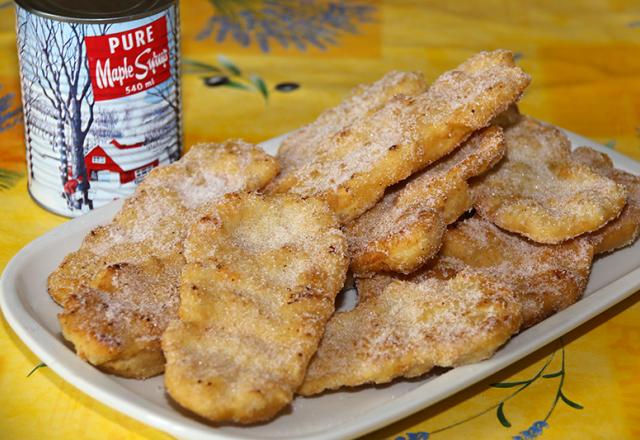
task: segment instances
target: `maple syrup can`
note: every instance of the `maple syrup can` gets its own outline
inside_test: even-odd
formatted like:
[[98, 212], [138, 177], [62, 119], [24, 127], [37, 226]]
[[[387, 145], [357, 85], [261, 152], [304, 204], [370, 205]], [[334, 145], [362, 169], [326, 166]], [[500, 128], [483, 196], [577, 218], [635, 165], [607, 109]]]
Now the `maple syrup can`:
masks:
[[181, 152], [181, 102], [179, 76], [179, 40], [178, 7], [176, 0], [16, 0], [17, 41], [23, 104], [29, 192], [40, 205], [56, 213], [67, 216], [77, 216], [114, 200], [131, 194], [152, 168], [178, 160]]

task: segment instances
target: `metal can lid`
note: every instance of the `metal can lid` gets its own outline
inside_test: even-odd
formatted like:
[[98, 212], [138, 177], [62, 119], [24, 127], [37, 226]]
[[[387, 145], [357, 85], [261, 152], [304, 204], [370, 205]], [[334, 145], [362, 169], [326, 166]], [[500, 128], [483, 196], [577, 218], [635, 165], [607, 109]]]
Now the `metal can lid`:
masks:
[[164, 10], [170, 6], [176, 4], [177, 0], [50, 0], [14, 0], [20, 7], [35, 14], [58, 21], [89, 23], [109, 23], [129, 21], [150, 16]]

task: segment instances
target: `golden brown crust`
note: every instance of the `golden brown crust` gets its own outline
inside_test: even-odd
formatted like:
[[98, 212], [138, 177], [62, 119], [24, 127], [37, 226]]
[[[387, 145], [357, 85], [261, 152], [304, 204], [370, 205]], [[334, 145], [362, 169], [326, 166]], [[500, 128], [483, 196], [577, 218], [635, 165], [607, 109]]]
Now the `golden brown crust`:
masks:
[[596, 254], [607, 253], [632, 244], [640, 234], [640, 176], [636, 176], [621, 170], [615, 169], [611, 160], [607, 155], [587, 147], [579, 147], [571, 153], [573, 159], [589, 167], [599, 174], [608, 178], [625, 187], [627, 194], [627, 203], [618, 217], [608, 223], [602, 228], [589, 235], [596, 245]]
[[290, 169], [311, 161], [317, 155], [321, 153], [320, 149], [327, 146], [323, 141], [327, 138], [334, 135], [369, 113], [378, 109], [396, 95], [414, 96], [423, 92], [427, 89], [427, 84], [422, 74], [418, 72], [407, 72], [391, 71], [375, 83], [357, 86], [346, 99], [337, 106], [324, 111], [314, 122], [295, 131], [284, 140], [278, 151], [278, 158], [282, 167], [283, 173], [288, 173]]
[[366, 114], [338, 132], [326, 138], [316, 149], [319, 153], [305, 162], [285, 169], [269, 188], [273, 193], [289, 192], [305, 196], [317, 196], [327, 201], [343, 223], [353, 220], [375, 204], [383, 196], [385, 189], [449, 153], [475, 131], [488, 125], [493, 118], [518, 99], [531, 79], [514, 63], [511, 53], [507, 51], [481, 52], [454, 70], [444, 74], [425, 92], [416, 96], [397, 95], [381, 107]]
[[569, 140], [556, 128], [546, 125], [527, 117], [521, 117], [520, 121], [505, 130], [506, 153], [505, 158], [498, 166], [473, 183], [474, 206], [481, 216], [504, 229], [521, 234], [537, 242], [550, 244], [557, 243], [600, 228], [618, 216], [625, 204], [626, 194], [624, 187], [572, 159]]
[[229, 196], [206, 212], [194, 225], [186, 242], [186, 264], [181, 278], [179, 319], [171, 323], [162, 338], [162, 346], [167, 359], [165, 381], [167, 391], [182, 406], [210, 420], [252, 423], [272, 418], [289, 403], [304, 377], [308, 362], [316, 350], [327, 321], [333, 312], [335, 297], [344, 283], [348, 264], [345, 239], [330, 208], [323, 202], [312, 198], [304, 200], [292, 195], [267, 196], [239, 194]]
[[594, 246], [588, 238], [573, 239], [557, 245], [548, 245], [532, 242], [515, 234], [506, 232], [487, 221], [476, 216], [460, 222], [449, 229], [445, 236], [440, 254], [420, 271], [410, 275], [409, 279], [418, 279], [425, 276], [450, 277], [459, 271], [468, 270], [478, 271], [507, 286], [518, 295], [518, 299], [522, 307], [523, 326], [528, 327], [569, 306], [579, 299], [587, 285], [594, 253]]
[[178, 303], [177, 282], [184, 259], [180, 253], [166, 259], [150, 258], [140, 263], [127, 263], [108, 265], [96, 275], [91, 284], [78, 287], [66, 300], [64, 309], [59, 318], [64, 337], [73, 343], [78, 355], [105, 371], [127, 377], [146, 378], [163, 372], [164, 362], [159, 340], [171, 318], [177, 315]]
[[436, 366], [450, 367], [474, 362], [487, 358], [519, 329], [521, 318], [519, 306], [510, 291], [480, 274], [461, 273], [450, 279], [425, 278], [415, 282], [411, 281], [392, 280], [386, 285], [367, 280], [367, 288], [363, 288], [359, 281], [358, 288], [362, 298], [354, 310], [336, 313], [329, 322], [322, 342], [308, 369], [305, 381], [298, 393], [311, 396], [326, 390], [369, 383], [386, 383], [398, 377], [415, 377], [427, 372]]
[[441, 241], [447, 225], [453, 222], [472, 206], [467, 180], [484, 172], [496, 164], [504, 153], [502, 130], [498, 127], [490, 127], [475, 134], [461, 148], [425, 170], [414, 175], [400, 186], [389, 189], [382, 200], [371, 209], [355, 220], [345, 226], [344, 230], [348, 240], [351, 258], [351, 270], [360, 277], [383, 271], [410, 273], [435, 255], [440, 247]]
[[109, 372], [127, 377], [147, 377], [162, 372], [164, 365], [159, 339], [170, 318], [177, 313], [177, 289], [180, 271], [184, 263], [182, 249], [187, 227], [202, 205], [229, 192], [258, 189], [266, 185], [278, 171], [277, 161], [257, 148], [241, 141], [229, 141], [223, 144], [194, 146], [179, 162], [153, 170], [110, 223], [95, 229], [88, 234], [79, 250], [68, 255], [58, 269], [50, 275], [48, 283], [49, 294], [65, 308], [59, 317], [63, 335], [74, 344], [79, 355], [93, 364]]

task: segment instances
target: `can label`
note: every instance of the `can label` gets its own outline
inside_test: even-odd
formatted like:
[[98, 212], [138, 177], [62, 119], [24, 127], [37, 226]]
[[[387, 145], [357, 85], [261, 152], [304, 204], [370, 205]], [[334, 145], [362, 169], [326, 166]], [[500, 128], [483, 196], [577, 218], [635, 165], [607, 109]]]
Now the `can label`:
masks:
[[166, 17], [162, 17], [153, 22], [124, 32], [102, 36], [91, 36], [85, 37], [85, 41], [95, 100], [99, 101], [119, 98], [142, 92], [166, 81], [170, 76], [170, 63]]
[[133, 192], [137, 184], [155, 167], [178, 160], [181, 149], [181, 130], [178, 55], [179, 37], [175, 5], [162, 12], [139, 20], [109, 24], [62, 22], [39, 16], [17, 7], [17, 27], [30, 193], [40, 204], [59, 214], [75, 216]]

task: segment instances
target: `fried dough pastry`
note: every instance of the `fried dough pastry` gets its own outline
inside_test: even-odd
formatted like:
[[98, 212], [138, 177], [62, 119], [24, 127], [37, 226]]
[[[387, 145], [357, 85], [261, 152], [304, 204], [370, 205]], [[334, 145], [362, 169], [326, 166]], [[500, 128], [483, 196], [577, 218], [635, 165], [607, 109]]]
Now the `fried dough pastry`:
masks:
[[79, 356], [106, 371], [127, 377], [143, 378], [161, 373], [165, 367], [160, 345], [160, 337], [171, 318], [177, 316], [179, 275], [184, 264], [183, 243], [189, 226], [201, 206], [230, 192], [252, 190], [263, 187], [278, 171], [277, 161], [257, 148], [241, 141], [229, 141], [220, 145], [196, 145], [178, 162], [152, 171], [111, 222], [92, 231], [86, 236], [79, 250], [68, 255], [48, 280], [49, 293], [64, 309], [59, 317], [64, 337], [73, 343]]
[[396, 95], [414, 96], [423, 92], [427, 89], [427, 84], [421, 72], [405, 72], [393, 71], [388, 73], [381, 79], [373, 83], [356, 87], [346, 99], [336, 107], [324, 111], [316, 121], [297, 130], [284, 140], [278, 151], [278, 158], [284, 173], [291, 168], [310, 162], [319, 153], [321, 148], [328, 145], [322, 142], [369, 113], [378, 109]]
[[[143, 182], [133, 195], [124, 201], [123, 207], [110, 224], [97, 227], [86, 235], [78, 251], [68, 254], [56, 270], [48, 276], [48, 293], [62, 307], [68, 298], [77, 292], [80, 287], [89, 285], [94, 277], [107, 266], [125, 262], [130, 264], [144, 261], [149, 254], [163, 259], [172, 255], [180, 238], [175, 232], [181, 229], [180, 225], [187, 211], [181, 202], [178, 194], [173, 190], [159, 186], [153, 189]], [[152, 172], [146, 177], [150, 179], [156, 175]]]
[[[436, 258], [427, 264], [423, 269], [408, 276], [408, 280], [419, 280], [425, 277], [449, 278], [459, 272], [473, 270], [505, 285], [516, 294], [522, 308], [523, 327], [529, 327], [576, 302], [581, 296], [587, 284], [594, 253], [594, 246], [588, 238], [573, 239], [556, 245], [548, 245], [532, 242], [515, 234], [504, 231], [487, 221], [476, 216], [460, 222], [448, 230], [444, 238], [442, 249]], [[385, 282], [384, 277], [376, 282]]]
[[277, 193], [288, 192], [306, 197], [315, 196], [327, 201], [342, 223], [355, 219], [381, 199], [386, 188], [404, 179], [452, 151], [475, 131], [488, 125], [493, 118], [518, 99], [531, 79], [515, 64], [511, 52], [505, 51], [481, 52], [455, 69], [440, 76], [427, 91], [415, 96], [396, 95], [379, 108], [359, 117], [338, 132], [320, 140], [320, 144], [313, 148], [316, 154], [296, 164], [297, 159], [288, 159], [286, 150], [279, 156], [283, 162], [290, 163], [269, 187], [269, 191]]
[[309, 366], [305, 380], [299, 391], [301, 395], [312, 395], [327, 390], [370, 383], [386, 383], [398, 377], [414, 377], [424, 374], [436, 366], [449, 367], [475, 362], [489, 357], [517, 331], [521, 322], [520, 307], [511, 291], [481, 274], [462, 272], [450, 279], [427, 278], [416, 281], [392, 280], [385, 285], [366, 280], [371, 288], [381, 287], [380, 289], [362, 293], [358, 305], [352, 311], [336, 313], [329, 323], [318, 351]]
[[507, 149], [504, 161], [473, 183], [474, 206], [481, 216], [506, 230], [518, 233], [540, 243], [554, 244], [600, 228], [619, 215], [625, 204], [626, 194], [624, 187], [572, 159], [569, 139], [557, 129], [523, 116], [518, 122], [504, 130]]
[[627, 194], [627, 203], [618, 217], [607, 224], [602, 228], [590, 234], [596, 245], [595, 254], [606, 253], [629, 245], [635, 241], [640, 234], [640, 176], [636, 176], [621, 170], [615, 169], [611, 160], [607, 155], [587, 147], [579, 147], [571, 153], [573, 159], [589, 167], [599, 174], [608, 178], [625, 187]]
[[162, 373], [164, 361], [159, 342], [159, 338], [171, 319], [177, 315], [178, 299], [178, 283], [184, 259], [178, 252], [173, 257], [161, 259], [152, 257], [137, 263], [123, 263], [107, 265], [93, 279], [90, 286], [82, 286], [66, 300], [64, 311], [59, 317], [64, 337], [74, 343], [78, 355], [107, 372], [127, 377], [142, 378]]
[[229, 195], [207, 212], [193, 226], [185, 245], [187, 263], [181, 277], [179, 319], [171, 322], [161, 340], [166, 359], [165, 382], [167, 391], [182, 406], [210, 420], [252, 423], [269, 419], [289, 404], [303, 380], [308, 363], [316, 350], [327, 322], [334, 310], [334, 300], [344, 283], [347, 269], [346, 241], [330, 208], [323, 202], [313, 198], [304, 200], [294, 195], [263, 196], [248, 194]]
[[[587, 238], [574, 239], [558, 245], [537, 244], [515, 234], [506, 232], [487, 221], [475, 216], [451, 226], [445, 235], [442, 248], [437, 256], [418, 271], [409, 275], [391, 274], [377, 274], [373, 277], [357, 279], [359, 302], [354, 310], [335, 314], [330, 321], [316, 356], [311, 363], [304, 383], [299, 393], [310, 396], [324, 390], [367, 383], [383, 383], [400, 376], [411, 377], [426, 372], [434, 365], [453, 366], [486, 358], [518, 330], [532, 325], [575, 302], [582, 294], [587, 283], [594, 251], [594, 244]], [[463, 288], [457, 284], [462, 280], [474, 279], [483, 287]], [[424, 285], [428, 286], [429, 295], [425, 294]], [[458, 334], [461, 328], [467, 333]], [[441, 358], [443, 352], [449, 357]]]
[[382, 200], [371, 209], [345, 227], [351, 258], [351, 270], [359, 277], [382, 271], [410, 273], [436, 254], [439, 248], [447, 225], [452, 223], [473, 206], [467, 180], [484, 172], [496, 164], [504, 153], [502, 130], [498, 127], [490, 127], [475, 134], [461, 148], [425, 170], [413, 176], [405, 183], [389, 189]]

